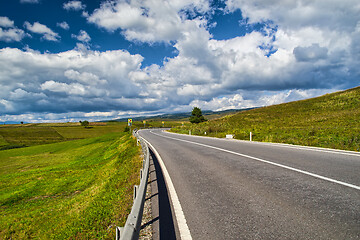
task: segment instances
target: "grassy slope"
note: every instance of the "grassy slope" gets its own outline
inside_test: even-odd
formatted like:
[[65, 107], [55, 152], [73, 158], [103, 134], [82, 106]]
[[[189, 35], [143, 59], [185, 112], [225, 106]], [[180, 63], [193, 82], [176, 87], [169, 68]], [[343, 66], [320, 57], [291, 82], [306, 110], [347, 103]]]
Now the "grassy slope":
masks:
[[221, 137], [225, 137], [226, 134], [235, 134], [235, 138], [249, 140], [249, 132], [254, 132], [253, 140], [285, 143], [333, 148], [359, 151], [360, 147], [360, 87], [349, 90], [326, 95], [311, 99], [288, 103], [250, 110], [216, 120], [196, 125], [188, 125], [183, 128], [176, 128], [172, 131], [186, 133], [191, 129], [193, 134], [204, 135], [205, 130], [209, 136]]
[[114, 226], [123, 226], [132, 203], [132, 186], [138, 182], [138, 170], [142, 164], [139, 155], [139, 149], [136, 145], [136, 141], [127, 134], [112, 133], [100, 137], [15, 149], [0, 151], [0, 202], [1, 206], [0, 233], [0, 239], [99, 239], [114, 239]]
[[114, 132], [123, 132], [123, 131], [127, 123], [109, 123], [103, 126], [90, 126], [90, 128], [85, 128], [76, 123], [59, 123], [57, 124], [35, 124], [13, 125], [4, 125], [0, 126], [0, 150], [26, 146], [30, 146], [39, 145], [58, 142], [77, 139], [81, 139], [95, 137]]
[[[90, 123], [90, 128], [85, 128], [78, 123], [50, 123], [15, 125], [0, 125], [0, 150], [23, 147], [59, 142], [64, 141], [88, 138], [100, 136], [109, 133], [117, 132], [118, 133], [124, 132], [125, 127], [127, 126], [127, 122], [108, 122], [106, 123]], [[162, 127], [162, 120], [148, 120], [146, 123], [146, 127]], [[181, 122], [177, 121], [165, 121], [164, 127], [172, 127], [181, 125]], [[143, 122], [133, 122], [133, 128], [131, 129], [144, 127]], [[95, 125], [100, 124], [102, 125]]]

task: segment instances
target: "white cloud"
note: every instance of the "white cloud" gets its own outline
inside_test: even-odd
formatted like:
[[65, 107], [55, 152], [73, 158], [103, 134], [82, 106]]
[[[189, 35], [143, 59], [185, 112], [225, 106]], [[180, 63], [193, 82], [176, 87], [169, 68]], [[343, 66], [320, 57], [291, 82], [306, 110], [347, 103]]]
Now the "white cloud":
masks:
[[54, 54], [46, 53], [42, 54], [35, 51], [23, 51], [11, 48], [2, 48], [0, 52], [0, 99], [4, 99], [1, 114], [16, 114], [30, 112], [60, 112], [64, 113], [78, 111], [88, 112], [95, 111], [112, 111], [118, 109], [140, 108], [142, 99], [138, 98], [139, 90], [128, 77], [129, 73], [133, 71], [139, 71], [143, 58], [138, 55], [132, 55], [125, 51], [110, 51], [106, 52], [88, 51], [84, 52], [75, 50]]
[[91, 85], [106, 84], [107, 82], [106, 80], [102, 79], [101, 79], [96, 75], [92, 73], [88, 72], [84, 72], [80, 73], [79, 72], [72, 69], [71, 69], [64, 72], [64, 76], [69, 79], [74, 80], [87, 85]]
[[0, 27], [4, 27], [8, 28], [10, 27], [14, 27], [14, 21], [11, 20], [7, 17], [0, 17]]
[[38, 22], [34, 22], [34, 24], [30, 24], [30, 23], [26, 21], [23, 26], [27, 28], [26, 29], [34, 33], [40, 34], [44, 36], [42, 38], [49, 41], [58, 41], [60, 37], [57, 33], [54, 32], [49, 28], [45, 25], [42, 24]]
[[63, 28], [65, 30], [69, 30], [70, 27], [67, 22], [63, 21], [64, 22], [57, 23], [57, 26]]
[[83, 96], [86, 94], [86, 90], [84, 86], [80, 84], [76, 83], [72, 84], [61, 83], [50, 80], [51, 81], [46, 81], [46, 82], [40, 85], [41, 90], [48, 90], [54, 92], [60, 92], [65, 93], [71, 95], [78, 95]]
[[85, 113], [84, 116], [87, 117], [115, 117], [117, 114], [117, 112], [113, 111], [111, 112], [93, 112]]
[[[208, 1], [203, 0], [195, 1], [119, 0], [105, 2], [91, 14], [85, 15], [88, 21], [111, 32], [118, 30], [130, 41], [151, 43], [164, 42], [176, 48], [177, 56], [166, 59], [162, 65], [141, 66], [143, 59], [141, 55], [132, 55], [126, 51], [112, 51], [100, 52], [91, 50], [88, 43], [92, 40], [84, 30], [73, 36], [79, 40], [76, 49], [58, 54], [41, 53], [30, 50], [24, 51], [8, 48], [0, 50], [0, 114], [18, 114], [26, 112], [50, 112], [65, 113], [74, 118], [83, 117], [85, 112], [89, 112], [88, 117], [93, 118], [110, 117], [121, 113], [121, 117], [134, 112], [144, 113], [189, 110], [196, 104], [204, 109], [221, 110], [232, 108], [243, 108], [273, 104], [316, 96], [326, 93], [359, 85], [360, 73], [359, 67], [360, 63], [360, 5], [355, 1], [300, 0], [296, 1], [260, 1], [226, 0], [227, 11], [240, 10], [247, 19], [241, 23], [260, 23], [265, 27], [244, 35], [225, 40], [213, 39], [207, 17], [196, 17], [198, 12], [212, 14]], [[42, 114], [40, 118], [60, 116]], [[6, 18], [3, 24], [12, 24]], [[33, 97], [33, 101], [23, 101]], [[49, 33], [48, 29], [40, 34]], [[36, 26], [28, 23], [30, 28]]]
[[17, 41], [17, 42], [21, 41], [24, 37], [28, 36], [24, 31], [14, 26], [14, 21], [11, 20], [7, 17], [0, 17], [0, 41], [9, 42]]
[[21, 41], [24, 37], [28, 36], [23, 30], [16, 28], [4, 29], [0, 28], [0, 41], [10, 42], [17, 41], [17, 42]]
[[63, 8], [66, 10], [72, 10], [77, 11], [85, 9], [86, 5], [82, 4], [82, 2], [80, 1], [70, 1], [68, 2], [63, 4]]
[[72, 38], [76, 38], [77, 40], [82, 42], [87, 43], [91, 41], [91, 38], [86, 31], [82, 30], [81, 29], [78, 35], [72, 34], [72, 36], [71, 34]]
[[109, 1], [102, 3], [101, 7], [97, 9], [88, 17], [88, 21], [108, 30], [109, 31], [113, 31], [117, 29], [121, 29], [128, 40], [134, 40], [142, 42], [152, 42], [161, 41], [168, 42], [179, 39], [192, 22], [182, 18], [180, 11], [187, 9], [196, 9], [200, 12], [205, 12], [209, 10], [209, 4], [206, 0], [192, 1], [165, 1], [142, 1], [138, 0], [126, 1], [119, 0], [117, 1]]

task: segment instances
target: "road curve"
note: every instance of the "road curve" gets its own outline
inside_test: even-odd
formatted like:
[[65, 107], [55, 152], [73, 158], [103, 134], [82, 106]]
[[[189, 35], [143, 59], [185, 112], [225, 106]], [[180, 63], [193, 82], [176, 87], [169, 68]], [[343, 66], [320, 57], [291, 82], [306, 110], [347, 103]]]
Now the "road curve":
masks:
[[360, 239], [360, 153], [299, 147], [283, 145], [209, 138], [174, 134], [156, 130], [141, 130], [140, 135], [150, 142], [159, 154], [165, 165], [177, 194], [192, 239]]

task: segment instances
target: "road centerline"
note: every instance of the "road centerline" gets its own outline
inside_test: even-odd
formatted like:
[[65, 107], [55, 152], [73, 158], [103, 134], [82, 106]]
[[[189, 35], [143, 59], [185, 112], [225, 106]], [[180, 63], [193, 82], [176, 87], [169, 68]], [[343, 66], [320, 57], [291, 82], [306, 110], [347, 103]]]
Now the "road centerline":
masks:
[[229, 150], [209, 145], [195, 142], [187, 140], [174, 138], [172, 137], [162, 135], [155, 133], [152, 131], [149, 132], [153, 134], [161, 137], [170, 139], [184, 142], [194, 144], [205, 147], [210, 148], [224, 152], [225, 152], [243, 157], [268, 164], [279, 167], [289, 170], [304, 174], [310, 176], [323, 180], [334, 183], [344, 186], [352, 188], [358, 190], [360, 190], [360, 186], [344, 182], [330, 178], [303, 170], [291, 167], [281, 164], [273, 162], [263, 159], [244, 154], [239, 153]]

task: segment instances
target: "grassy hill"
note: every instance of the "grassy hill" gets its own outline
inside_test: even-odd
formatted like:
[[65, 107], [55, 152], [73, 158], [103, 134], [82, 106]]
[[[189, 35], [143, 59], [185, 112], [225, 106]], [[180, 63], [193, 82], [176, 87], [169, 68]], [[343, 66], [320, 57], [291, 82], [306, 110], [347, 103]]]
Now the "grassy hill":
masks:
[[46, 144], [64, 141], [97, 137], [108, 133], [119, 132], [117, 133], [123, 132], [126, 125], [126, 123], [93, 123], [87, 128], [85, 128], [78, 123], [39, 123], [41, 124], [5, 125], [0, 125], [0, 150], [23, 147]]
[[315, 98], [283, 104], [254, 109], [231, 115], [218, 119], [199, 124], [188, 124], [183, 127], [177, 127], [171, 130], [173, 131], [187, 134], [190, 129], [192, 134], [205, 135], [205, 131], [208, 136], [223, 137], [227, 134], [235, 134], [236, 139], [248, 140], [250, 131], [253, 133], [253, 140], [257, 141], [274, 142], [313, 146], [360, 151], [360, 87], [329, 94]]
[[[136, 140], [126, 133], [111, 133], [102, 136], [77, 140], [0, 151], [0, 239], [115, 239], [115, 226], [123, 226], [132, 205], [133, 184], [139, 184], [139, 170], [141, 166], [140, 149], [136, 144]], [[52, 130], [45, 134], [47, 130], [42, 129], [42, 134], [47, 137], [59, 135], [57, 134], [52, 135]], [[30, 128], [30, 135], [36, 130]], [[11, 134], [19, 133], [18, 130]]]

